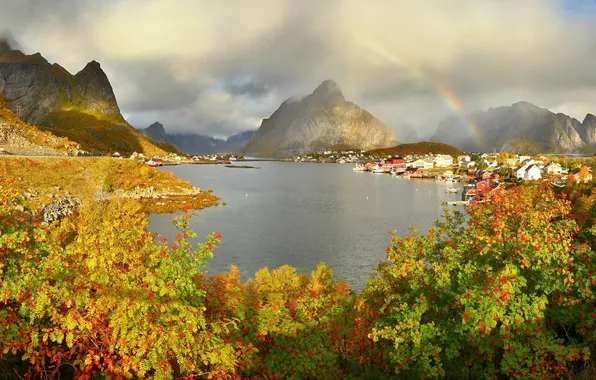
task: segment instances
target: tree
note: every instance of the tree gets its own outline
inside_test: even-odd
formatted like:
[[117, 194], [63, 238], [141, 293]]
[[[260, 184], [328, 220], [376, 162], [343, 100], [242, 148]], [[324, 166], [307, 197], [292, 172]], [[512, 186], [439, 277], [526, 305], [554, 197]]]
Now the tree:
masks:
[[586, 166], [582, 166], [579, 171], [578, 174], [579, 179], [583, 181], [585, 181], [588, 179], [590, 172], [589, 173], [589, 168]]
[[0, 360], [22, 359], [15, 367], [25, 373], [51, 377], [69, 374], [83, 378], [99, 373], [111, 376], [169, 378], [179, 374], [230, 372], [235, 366], [234, 348], [215, 337], [224, 327], [220, 324], [207, 321], [204, 314], [206, 292], [198, 286], [204, 282], [202, 269], [219, 239], [215, 234], [208, 236], [207, 241], [194, 249], [188, 239], [196, 236], [187, 229], [187, 217], [176, 220], [181, 232], [172, 246], [156, 244], [154, 237], [146, 231], [147, 218], [136, 203], [128, 201], [112, 201], [103, 205], [87, 204], [79, 214], [56, 225], [44, 227], [27, 213], [15, 207], [18, 200], [8, 181], [0, 175], [0, 304], [0, 320], [10, 322], [0, 324]]
[[377, 277], [372, 279], [364, 294], [365, 301], [382, 311], [370, 337], [386, 348], [395, 374], [409, 378], [439, 377], [470, 378], [516, 375], [524, 377], [541, 377], [560, 376], [569, 370], [571, 362], [588, 359], [590, 343], [595, 340], [592, 331], [594, 311], [591, 283], [594, 256], [587, 246], [574, 241], [578, 226], [570, 217], [570, 202], [555, 197], [551, 189], [545, 186], [525, 186], [494, 194], [488, 202], [475, 204], [468, 209], [469, 219], [465, 224], [462, 213], [452, 212], [425, 236], [416, 234], [403, 238], [395, 237], [387, 255], [388, 262], [379, 264]]

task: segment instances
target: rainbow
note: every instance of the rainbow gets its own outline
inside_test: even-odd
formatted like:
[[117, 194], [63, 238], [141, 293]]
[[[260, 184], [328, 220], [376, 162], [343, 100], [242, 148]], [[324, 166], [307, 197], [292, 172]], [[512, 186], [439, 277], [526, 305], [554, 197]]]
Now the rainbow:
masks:
[[425, 85], [437, 93], [449, 109], [459, 117], [464, 123], [467, 128], [478, 141], [482, 143], [483, 139], [482, 134], [476, 124], [467, 117], [462, 103], [458, 96], [448, 87], [430, 78], [413, 65], [409, 64], [401, 58], [391, 52], [378, 43], [368, 39], [359, 39], [356, 41], [373, 53], [391, 63], [399, 66], [407, 71], [410, 75], [423, 81]]

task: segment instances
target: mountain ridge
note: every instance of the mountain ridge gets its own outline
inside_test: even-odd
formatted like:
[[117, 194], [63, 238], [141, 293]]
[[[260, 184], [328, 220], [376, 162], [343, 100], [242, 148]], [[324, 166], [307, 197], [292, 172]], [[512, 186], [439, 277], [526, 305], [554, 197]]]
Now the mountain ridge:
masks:
[[[466, 122], [456, 115], [448, 117], [439, 122], [437, 130], [430, 140], [450, 144], [467, 151], [506, 151], [516, 153], [574, 153], [596, 151], [596, 117], [588, 113], [582, 122], [563, 113], [555, 113], [547, 109], [535, 105], [527, 101], [519, 101], [508, 106], [492, 107], [484, 111], [475, 111], [465, 116]], [[477, 131], [472, 131], [469, 125], [470, 121]]]
[[157, 142], [165, 142], [188, 154], [195, 154], [200, 155], [204, 154], [225, 153], [233, 153], [251, 138], [254, 132], [250, 130], [241, 132], [224, 139], [216, 138], [206, 135], [194, 133], [167, 133], [164, 127], [160, 122], [156, 121], [147, 128], [138, 130], [141, 134], [150, 139]]
[[112, 87], [107, 76], [97, 61], [92, 60], [82, 69], [74, 75], [57, 63], [51, 64], [39, 53], [28, 55], [19, 50], [13, 50], [13, 44], [4, 36], [0, 45], [0, 92], [11, 111], [15, 113], [19, 119], [29, 124], [33, 124], [57, 136], [64, 137], [79, 144], [83, 150], [98, 154], [107, 154], [118, 151], [123, 154], [141, 151], [147, 155], [160, 154], [164, 155], [168, 151], [176, 151], [172, 147], [156, 145], [136, 131], [122, 116]]

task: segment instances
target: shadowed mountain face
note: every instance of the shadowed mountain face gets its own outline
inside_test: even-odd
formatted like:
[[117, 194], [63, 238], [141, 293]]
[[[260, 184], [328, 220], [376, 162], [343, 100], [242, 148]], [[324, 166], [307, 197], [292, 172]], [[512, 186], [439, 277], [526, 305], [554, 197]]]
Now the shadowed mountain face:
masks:
[[139, 131], [146, 137], [156, 142], [171, 144], [183, 152], [190, 154], [198, 154], [196, 155], [219, 153], [233, 153], [248, 141], [252, 136], [255, 131], [246, 131], [231, 136], [226, 140], [199, 134], [189, 133], [171, 134], [167, 134], [162, 124], [157, 121], [147, 128]]
[[322, 83], [313, 93], [301, 99], [291, 98], [282, 103], [280, 107], [267, 119], [263, 120], [261, 126], [255, 133], [249, 142], [240, 149], [239, 153], [247, 156], [280, 157], [292, 156], [321, 150], [338, 148], [371, 149], [395, 146], [398, 142], [386, 125], [371, 114], [353, 103], [346, 101], [338, 85], [334, 81], [328, 80]]
[[545, 152], [561, 153], [584, 152], [596, 150], [596, 117], [588, 114], [583, 122], [563, 114], [556, 114], [546, 109], [540, 108], [528, 102], [519, 102], [509, 106], [492, 108], [484, 112], [477, 112], [467, 116], [467, 122], [472, 122], [477, 129], [477, 137], [468, 125], [458, 117], [454, 116], [446, 119], [440, 123], [431, 140], [450, 144], [467, 151], [505, 151], [517, 153], [536, 153]]
[[143, 135], [151, 140], [156, 142], [165, 143], [173, 145], [162, 124], [158, 121], [155, 122], [148, 127], [138, 131]]
[[143, 152], [149, 154], [164, 154], [163, 150], [153, 144], [130, 126], [122, 116], [109, 80], [97, 62], [91, 61], [74, 76], [58, 64], [51, 64], [39, 53], [27, 55], [18, 50], [13, 50], [13, 43], [7, 38], [1, 38], [0, 43], [0, 93], [6, 101], [10, 109], [23, 121], [36, 125], [57, 135], [65, 137], [80, 144], [82, 149], [95, 153], [108, 153], [116, 151], [122, 153]]

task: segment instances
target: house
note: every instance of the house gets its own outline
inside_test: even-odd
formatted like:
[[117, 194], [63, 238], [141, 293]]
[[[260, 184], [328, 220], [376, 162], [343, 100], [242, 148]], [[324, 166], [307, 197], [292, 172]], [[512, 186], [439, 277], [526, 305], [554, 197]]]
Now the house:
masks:
[[434, 164], [432, 160], [428, 159], [418, 159], [418, 160], [411, 162], [410, 165], [412, 167], [420, 169], [428, 169], [433, 168]]
[[538, 166], [532, 164], [527, 167], [526, 172], [526, 180], [537, 180], [541, 179], [541, 172]]
[[514, 168], [516, 167], [519, 161], [519, 159], [517, 158], [510, 158], [506, 160], [506, 163], [507, 167]]
[[385, 159], [385, 164], [387, 165], [391, 165], [395, 166], [404, 167], [406, 166], [406, 162], [404, 158], [397, 156], [399, 157], [393, 157], [386, 160]]
[[449, 155], [442, 155], [440, 154], [435, 157], [434, 161], [437, 167], [447, 167], [453, 165], [453, 157]]
[[[474, 161], [471, 161], [464, 163], [466, 165], [462, 167], [469, 169], [472, 169], [476, 167], [476, 162]], [[461, 165], [460, 166], [461, 168]]]
[[491, 157], [492, 158], [485, 159], [484, 162], [488, 168], [496, 168], [498, 165], [497, 161], [495, 158]]
[[570, 174], [573, 174], [576, 182], [579, 182], [583, 180], [583, 182], [587, 182], [592, 180], [594, 178], [593, 177], [591, 169], [592, 168], [586, 167], [585, 173], [585, 178], [581, 178], [583, 174], [580, 174], [582, 170], [582, 168], [575, 168], [570, 171]]
[[516, 176], [518, 179], [525, 180], [537, 180], [541, 179], [541, 172], [538, 166], [531, 164], [529, 165], [525, 165], [521, 167], [516, 170]]
[[516, 178], [521, 180], [525, 179], [527, 166], [522, 166], [520, 167], [519, 167], [515, 170]]
[[518, 158], [520, 162], [527, 161], [525, 160], [529, 160], [532, 158], [529, 156], [519, 156]]
[[471, 161], [471, 157], [468, 155], [461, 155], [457, 157], [457, 160], [460, 165], [460, 168], [462, 165], [460, 164]]
[[408, 175], [412, 175], [419, 174], [421, 173], [419, 169], [420, 168], [412, 167], [408, 167], [407, 169], [406, 167], [405, 174]]
[[547, 165], [546, 165], [544, 169], [546, 173], [551, 174], [556, 174], [554, 175], [562, 174], [562, 167], [560, 164], [553, 162], [552, 162]]

